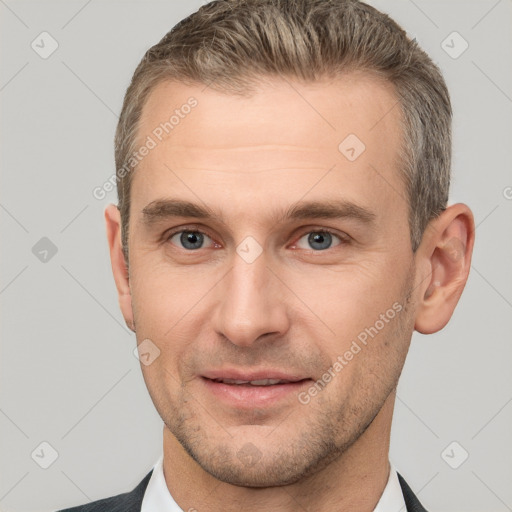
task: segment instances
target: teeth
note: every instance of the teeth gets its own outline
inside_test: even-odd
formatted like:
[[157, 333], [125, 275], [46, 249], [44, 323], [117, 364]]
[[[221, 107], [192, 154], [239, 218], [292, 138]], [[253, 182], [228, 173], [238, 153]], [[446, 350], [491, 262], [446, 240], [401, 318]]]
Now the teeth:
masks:
[[272, 385], [276, 384], [280, 382], [285, 382], [278, 379], [264, 379], [262, 380], [258, 380], [250, 381], [251, 385], [263, 386], [268, 385]]
[[239, 385], [248, 384], [255, 386], [263, 386], [274, 385], [280, 383], [286, 383], [289, 381], [277, 379], [267, 379], [248, 381], [232, 379], [216, 379], [217, 382], [222, 382], [226, 384], [235, 384]]

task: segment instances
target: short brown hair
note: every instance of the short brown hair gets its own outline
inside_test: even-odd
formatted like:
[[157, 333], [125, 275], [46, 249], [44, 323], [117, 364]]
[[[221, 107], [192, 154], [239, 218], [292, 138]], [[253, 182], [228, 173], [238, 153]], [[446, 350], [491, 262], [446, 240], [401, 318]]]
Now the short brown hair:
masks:
[[126, 173], [126, 164], [136, 147], [138, 126], [142, 111], [149, 94], [158, 83], [167, 80], [176, 80], [186, 84], [207, 84], [214, 89], [232, 94], [249, 95], [263, 78], [284, 76], [307, 82], [338, 76], [352, 70], [368, 71], [393, 83], [398, 100], [403, 128], [400, 167], [409, 205], [409, 221], [412, 250], [416, 252], [428, 222], [446, 208], [449, 193], [451, 158], [451, 105], [447, 87], [440, 71], [424, 51], [389, 16], [358, 0], [214, 0], [180, 22], [146, 53], [136, 69], [126, 93], [115, 137], [115, 154], [119, 208], [121, 216], [123, 251], [128, 264], [128, 238], [131, 182], [134, 170]]

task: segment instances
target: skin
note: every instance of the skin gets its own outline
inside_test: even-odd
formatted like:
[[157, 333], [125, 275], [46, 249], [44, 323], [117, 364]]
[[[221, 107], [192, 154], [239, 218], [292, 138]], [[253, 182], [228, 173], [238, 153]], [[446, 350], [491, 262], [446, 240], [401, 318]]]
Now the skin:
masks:
[[[252, 97], [229, 96], [205, 87], [166, 82], [156, 86], [145, 105], [138, 135], [141, 141], [192, 95], [199, 103], [140, 163], [132, 180], [128, 269], [122, 254], [119, 210], [111, 203], [104, 212], [114, 276], [125, 321], [136, 333], [138, 344], [147, 338], [159, 348], [160, 356], [141, 370], [153, 402], [163, 420], [164, 474], [169, 491], [183, 510], [316, 510], [373, 511], [389, 477], [388, 450], [396, 388], [414, 330], [426, 334], [437, 332], [448, 323], [465, 285], [469, 272], [474, 239], [474, 218], [466, 204], [452, 204], [436, 219], [431, 221], [415, 254], [411, 250], [405, 190], [396, 168], [400, 139], [399, 114], [392, 86], [357, 72], [336, 80], [306, 84], [282, 80], [264, 81]], [[292, 393], [272, 406], [235, 407], [215, 399], [200, 376], [207, 370], [269, 368], [298, 373], [316, 382], [365, 330], [397, 303], [403, 308], [305, 405]], [[298, 201], [346, 199], [375, 213], [372, 225], [351, 218], [280, 221], [280, 214]], [[154, 200], [172, 197], [211, 207], [223, 219], [197, 219], [184, 217], [163, 219], [149, 227], [141, 211]], [[337, 148], [348, 134], [356, 134], [367, 148], [354, 162], [349, 161]], [[169, 236], [170, 228], [205, 232], [202, 247], [187, 250], [178, 235]], [[257, 241], [263, 252], [250, 264], [235, 251], [248, 235]], [[308, 241], [308, 235], [322, 228], [334, 231], [326, 249]], [[249, 449], [254, 457], [249, 461], [241, 455]]]

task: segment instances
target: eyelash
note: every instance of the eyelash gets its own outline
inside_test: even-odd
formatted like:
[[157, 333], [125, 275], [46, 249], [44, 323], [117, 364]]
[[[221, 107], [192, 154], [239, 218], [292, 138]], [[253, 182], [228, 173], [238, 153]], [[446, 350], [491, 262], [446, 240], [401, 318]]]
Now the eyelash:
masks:
[[[297, 239], [297, 241], [304, 237], [304, 235], [312, 233], [328, 233], [338, 238], [340, 242], [339, 245], [345, 245], [349, 243], [350, 236], [346, 235], [342, 236], [333, 230], [326, 228], [320, 228], [316, 229], [309, 229], [308, 231], [304, 231]], [[199, 233], [208, 237], [213, 241], [213, 237], [212, 237], [206, 232], [196, 227], [192, 226], [185, 226], [165, 234], [164, 239], [165, 242], [169, 242], [171, 238], [175, 235], [180, 233], [187, 232]], [[328, 249], [317, 251], [310, 249], [310, 252], [320, 253], [332, 248], [328, 248]], [[183, 249], [190, 253], [196, 252], [200, 249], [194, 250], [189, 250]], [[332, 247], [334, 248], [338, 246]]]

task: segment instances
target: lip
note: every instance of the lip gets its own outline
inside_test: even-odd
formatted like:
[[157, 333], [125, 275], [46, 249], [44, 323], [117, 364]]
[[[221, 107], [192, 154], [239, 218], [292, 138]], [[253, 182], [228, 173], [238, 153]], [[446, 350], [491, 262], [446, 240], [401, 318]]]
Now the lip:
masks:
[[[244, 371], [232, 369], [228, 370], [219, 370], [205, 372], [200, 379], [203, 383], [207, 392], [212, 394], [218, 400], [231, 408], [244, 409], [248, 410], [256, 408], [263, 408], [270, 407], [291, 397], [296, 395], [304, 388], [311, 385], [311, 378], [276, 370], [264, 370]], [[249, 381], [268, 379], [276, 379], [290, 381], [285, 383], [263, 386], [227, 384], [213, 380], [215, 379], [231, 379]]]
[[280, 370], [269, 369], [253, 370], [249, 371], [236, 369], [225, 369], [223, 370], [212, 370], [204, 372], [201, 376], [211, 380], [220, 379], [231, 379], [249, 381], [268, 379], [286, 380], [292, 382], [297, 382], [309, 378], [309, 377], [295, 373], [291, 373]]

